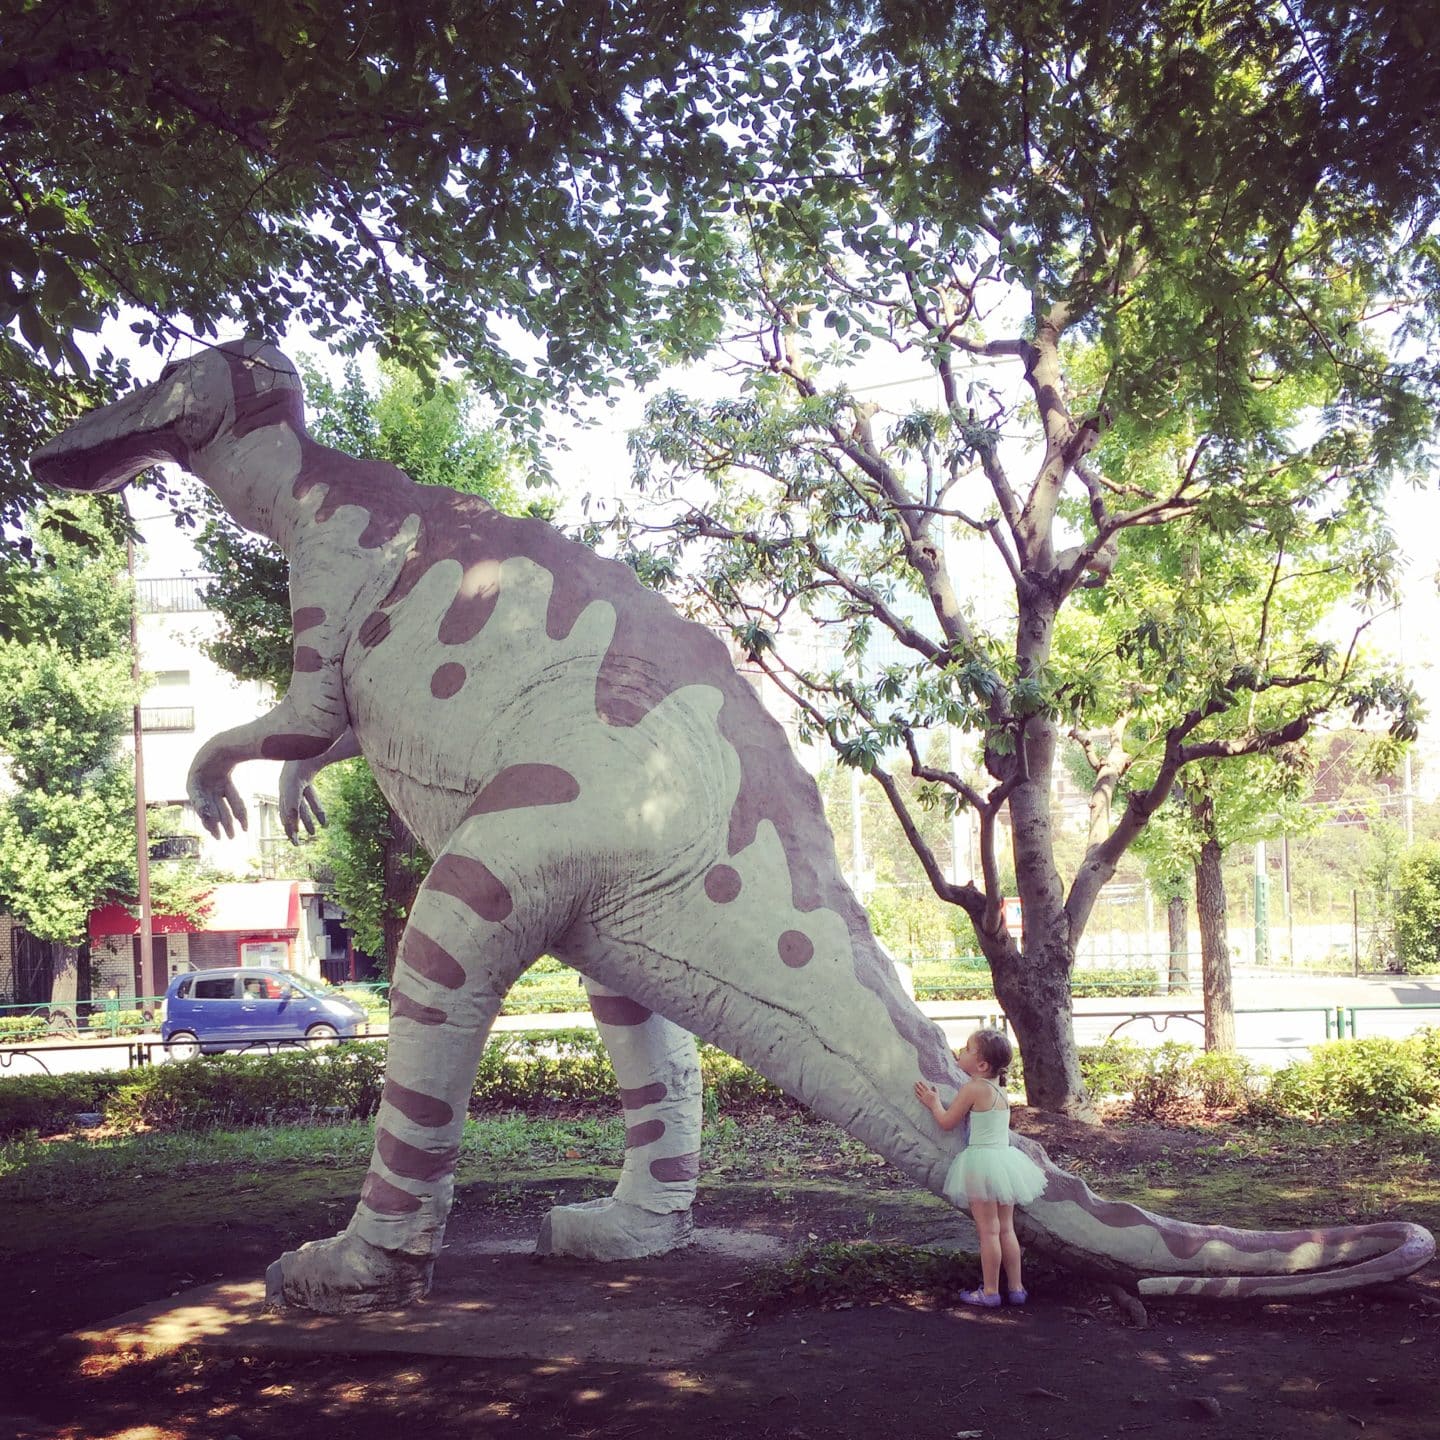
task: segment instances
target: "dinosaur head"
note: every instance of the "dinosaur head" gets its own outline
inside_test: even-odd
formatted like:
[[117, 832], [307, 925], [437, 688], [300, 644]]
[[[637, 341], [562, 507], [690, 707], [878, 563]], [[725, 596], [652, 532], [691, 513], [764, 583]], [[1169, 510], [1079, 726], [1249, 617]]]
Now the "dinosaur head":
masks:
[[151, 465], [168, 461], [190, 469], [192, 457], [223, 433], [239, 433], [284, 419], [299, 424], [302, 411], [299, 379], [291, 362], [273, 345], [249, 339], [208, 349], [191, 358], [168, 365], [156, 381], [85, 415], [34, 453], [29, 465], [41, 483], [94, 494], [118, 490]]

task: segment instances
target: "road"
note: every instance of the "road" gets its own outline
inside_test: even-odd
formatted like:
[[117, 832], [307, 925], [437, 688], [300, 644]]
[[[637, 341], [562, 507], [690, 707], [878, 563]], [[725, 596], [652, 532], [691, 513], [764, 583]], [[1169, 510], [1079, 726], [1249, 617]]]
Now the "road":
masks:
[[[1336, 1007], [1343, 1008], [1348, 1032], [1351, 1007], [1359, 1035], [1403, 1036], [1429, 1025], [1440, 1026], [1440, 976], [1317, 976], [1239, 971], [1234, 978], [1237, 1048], [1263, 1065], [1278, 1066], [1327, 1038], [1326, 1015], [1334, 1036]], [[1113, 1033], [1143, 1044], [1158, 1044], [1169, 1039], [1200, 1045], [1199, 995], [1185, 997], [1083, 998], [1075, 1002], [1075, 1033], [1079, 1044], [1095, 1044]], [[47, 1042], [29, 1047], [0, 1046], [0, 1076], [77, 1073], [127, 1067], [130, 1051], [127, 1042], [88, 1041], [81, 1043]], [[938, 1020], [952, 1044], [960, 1048], [970, 1031], [994, 1017], [994, 1005], [982, 1001], [923, 1001], [920, 1008]], [[512, 1031], [590, 1026], [589, 1012], [501, 1016], [495, 1029]]]

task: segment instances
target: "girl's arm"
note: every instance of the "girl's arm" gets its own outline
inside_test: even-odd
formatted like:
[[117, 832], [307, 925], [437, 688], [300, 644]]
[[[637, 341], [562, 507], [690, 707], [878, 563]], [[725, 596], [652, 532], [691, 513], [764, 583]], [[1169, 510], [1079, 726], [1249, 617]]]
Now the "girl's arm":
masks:
[[980, 1097], [987, 1092], [982, 1082], [972, 1080], [963, 1085], [948, 1106], [942, 1106], [935, 1088], [922, 1081], [917, 1081], [915, 1087], [916, 1096], [931, 1112], [939, 1127], [945, 1131], [953, 1130], [963, 1121]]

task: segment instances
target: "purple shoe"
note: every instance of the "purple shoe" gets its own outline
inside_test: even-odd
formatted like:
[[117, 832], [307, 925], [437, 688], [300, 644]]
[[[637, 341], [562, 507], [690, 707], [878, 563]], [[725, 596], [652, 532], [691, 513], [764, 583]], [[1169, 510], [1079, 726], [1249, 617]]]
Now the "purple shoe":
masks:
[[1028, 1300], [1028, 1291], [1024, 1288], [1008, 1290], [1006, 1297], [1009, 1304], [1019, 1306], [1023, 1306]]
[[986, 1292], [982, 1287], [960, 1292], [958, 1298], [961, 1304], [984, 1308], [998, 1308], [1002, 1302], [1001, 1295], [997, 1292]]

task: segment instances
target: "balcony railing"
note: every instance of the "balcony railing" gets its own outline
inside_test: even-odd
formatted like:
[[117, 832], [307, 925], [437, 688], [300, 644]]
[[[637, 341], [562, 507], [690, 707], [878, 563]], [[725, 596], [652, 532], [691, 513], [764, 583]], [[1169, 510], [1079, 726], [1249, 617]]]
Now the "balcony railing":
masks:
[[190, 706], [179, 706], [175, 707], [142, 707], [140, 712], [142, 730], [147, 733], [186, 732], [193, 731], [195, 727], [194, 708]]
[[184, 577], [142, 578], [135, 581], [138, 608], [141, 613], [173, 613], [200, 612], [209, 609], [200, 592], [212, 582], [212, 576]]

